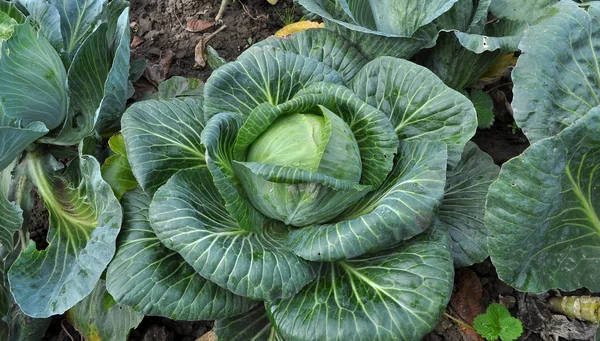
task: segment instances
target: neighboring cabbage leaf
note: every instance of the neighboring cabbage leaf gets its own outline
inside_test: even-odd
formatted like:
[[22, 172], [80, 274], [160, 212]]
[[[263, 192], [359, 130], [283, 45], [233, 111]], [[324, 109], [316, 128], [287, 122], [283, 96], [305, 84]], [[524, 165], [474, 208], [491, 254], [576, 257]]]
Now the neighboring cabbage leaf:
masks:
[[129, 334], [130, 330], [137, 327], [144, 317], [143, 314], [134, 310], [128, 306], [109, 304], [111, 298], [106, 290], [105, 281], [100, 278], [91, 294], [77, 304], [66, 312], [66, 318], [73, 327], [87, 340], [125, 340]]
[[91, 156], [82, 156], [72, 161], [65, 171], [61, 170], [62, 165], [49, 154], [42, 155], [39, 151], [28, 155], [27, 168], [31, 178], [50, 213], [49, 229], [47, 239], [49, 246], [43, 251], [37, 250], [35, 243], [30, 243], [10, 269], [9, 278], [12, 293], [22, 310], [28, 315], [34, 317], [46, 317], [64, 312], [91, 292], [100, 276], [114, 255], [116, 238], [120, 228], [122, 217], [121, 208], [110, 187], [101, 177], [99, 163]]
[[492, 0], [459, 0], [452, 9], [437, 20], [438, 27], [446, 32], [441, 32], [435, 46], [431, 49], [423, 52], [423, 64], [430, 69], [437, 75], [449, 86], [455, 89], [462, 89], [472, 86], [479, 78], [493, 63], [500, 54], [517, 50], [518, 44], [527, 25], [524, 21], [517, 21], [506, 19], [500, 19], [488, 22], [488, 9]]
[[445, 12], [449, 10], [457, 0], [437, 0], [425, 2], [412, 0], [392, 1], [383, 1], [329, 0], [324, 1], [308, 0], [300, 0], [299, 3], [309, 12], [319, 15], [325, 20], [326, 28], [333, 30], [351, 41], [364, 55], [370, 59], [386, 55], [401, 58], [409, 58], [423, 48], [434, 46], [438, 30], [432, 22]]
[[598, 56], [600, 27], [596, 23], [596, 19], [600, 14], [600, 2], [591, 2], [581, 5], [572, 1], [564, 0], [555, 6], [559, 13], [541, 22], [530, 29], [522, 40], [520, 47], [523, 53], [519, 58], [513, 73], [514, 89], [514, 98], [512, 103], [515, 121], [532, 144], [543, 138], [554, 136], [587, 113], [591, 108], [600, 105], [600, 70]]
[[576, 121], [557, 136], [541, 140], [533, 144], [522, 154], [504, 164], [498, 180], [491, 185], [486, 206], [485, 222], [490, 230], [489, 245], [491, 256], [500, 278], [520, 291], [543, 292], [553, 288], [569, 291], [584, 287], [594, 291], [600, 290], [600, 276], [596, 270], [599, 259], [600, 239], [600, 139], [600, 108], [595, 107], [582, 118]]

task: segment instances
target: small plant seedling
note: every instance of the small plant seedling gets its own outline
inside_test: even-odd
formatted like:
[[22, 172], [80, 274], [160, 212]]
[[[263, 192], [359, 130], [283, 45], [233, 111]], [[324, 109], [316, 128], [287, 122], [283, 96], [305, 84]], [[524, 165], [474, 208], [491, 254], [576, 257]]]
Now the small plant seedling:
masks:
[[492, 303], [487, 309], [485, 314], [478, 315], [473, 322], [473, 326], [477, 332], [479, 334], [487, 340], [496, 340], [499, 338], [503, 341], [511, 341], [516, 339], [523, 333], [523, 327], [521, 321], [511, 316], [509, 311], [503, 306], [497, 303]]

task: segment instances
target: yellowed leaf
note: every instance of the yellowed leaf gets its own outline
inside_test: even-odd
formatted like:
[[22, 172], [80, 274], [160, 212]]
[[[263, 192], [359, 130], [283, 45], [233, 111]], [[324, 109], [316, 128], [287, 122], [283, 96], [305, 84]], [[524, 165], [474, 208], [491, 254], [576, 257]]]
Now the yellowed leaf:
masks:
[[293, 23], [285, 26], [274, 34], [275, 37], [282, 38], [297, 32], [305, 30], [312, 28], [323, 28], [325, 24], [311, 21], [301, 21], [299, 22]]
[[279, 0], [267, 0], [271, 5], [275, 5], [278, 1]]
[[505, 75], [508, 69], [514, 67], [516, 64], [518, 57], [515, 57], [514, 52], [509, 54], [501, 55], [480, 78], [479, 80], [484, 83], [488, 84], [493, 82], [499, 79]]

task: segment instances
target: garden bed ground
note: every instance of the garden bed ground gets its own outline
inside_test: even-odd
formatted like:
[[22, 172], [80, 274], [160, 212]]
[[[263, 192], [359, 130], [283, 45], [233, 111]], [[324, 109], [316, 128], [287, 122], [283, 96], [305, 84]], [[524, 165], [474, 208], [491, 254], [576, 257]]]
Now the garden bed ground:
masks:
[[[132, 50], [132, 59], [147, 59], [148, 65], [144, 80], [138, 84], [138, 97], [162, 79], [175, 76], [195, 77], [205, 81], [211, 73], [210, 67], [194, 68], [194, 48], [204, 34], [187, 32], [185, 26], [187, 19], [213, 20], [220, 4], [220, 0], [131, 0], [132, 33], [136, 36]], [[520, 340], [552, 340], [560, 337], [573, 340], [593, 338], [594, 326], [570, 320], [562, 316], [552, 315], [543, 303], [546, 295], [535, 295], [518, 293], [498, 279], [491, 262], [488, 260], [464, 270], [457, 271], [455, 292], [447, 313], [467, 320], [469, 312], [473, 310], [473, 302], [479, 303], [479, 309], [483, 309], [492, 302], [499, 302], [508, 307], [511, 313], [523, 321], [526, 330]], [[300, 10], [292, 5], [292, 0], [281, 0], [275, 7], [263, 0], [236, 0], [229, 2], [222, 21], [227, 27], [208, 42], [227, 62], [233, 60], [253, 43], [268, 37], [284, 25], [284, 21], [300, 17]], [[511, 93], [509, 84], [494, 89], [496, 122], [492, 128], [479, 131], [473, 140], [499, 164], [521, 153], [528, 145], [526, 138], [518, 131], [513, 131], [510, 107]], [[164, 318], [148, 317], [130, 334], [130, 341], [173, 340], [194, 341], [212, 327], [213, 321], [177, 322]], [[448, 318], [444, 318], [434, 331], [426, 336], [425, 340], [473, 340]], [[79, 335], [60, 317], [55, 317], [43, 340], [56, 341], [79, 340]], [[35, 237], [42, 234], [44, 218], [41, 226], [31, 228]], [[215, 27], [207, 30], [208, 34], [214, 31]], [[481, 291], [481, 299], [476, 295]]]

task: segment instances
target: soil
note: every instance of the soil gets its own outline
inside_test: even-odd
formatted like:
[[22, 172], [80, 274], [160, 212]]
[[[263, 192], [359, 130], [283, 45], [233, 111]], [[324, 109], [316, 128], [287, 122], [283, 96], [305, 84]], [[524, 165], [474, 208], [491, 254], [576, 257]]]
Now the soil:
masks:
[[[207, 22], [213, 22], [220, 6], [220, 0], [131, 0], [131, 21], [136, 41], [142, 43], [132, 49], [132, 59], [146, 59], [150, 66], [159, 64], [161, 59], [173, 57], [170, 69], [165, 74], [166, 78], [176, 75], [198, 78], [205, 82], [212, 70], [208, 67], [195, 67], [195, 47], [202, 36], [218, 29], [218, 24], [200, 33], [193, 33], [185, 30], [187, 20], [201, 20]], [[212, 38], [207, 44], [216, 50], [221, 57], [228, 61], [232, 61], [253, 43], [267, 38], [285, 25], [286, 17], [298, 18], [301, 10], [295, 7], [291, 0], [280, 0], [276, 6], [271, 5], [265, 0], [236, 0], [229, 1], [222, 20], [227, 27]]]
[[[193, 33], [185, 30], [186, 21], [193, 19], [209, 22], [214, 20], [220, 4], [220, 0], [131, 0], [131, 26], [135, 44], [132, 48], [132, 59], [144, 59], [148, 61], [148, 66], [142, 80], [135, 85], [143, 92], [151, 90], [161, 81], [172, 76], [196, 77], [205, 82], [212, 70], [208, 67], [195, 67], [195, 46], [204, 35], [215, 31], [222, 25], [218, 24], [200, 33]], [[457, 270], [457, 281], [466, 271], [475, 276], [481, 295], [478, 303], [484, 310], [490, 303], [498, 302], [504, 305], [523, 322], [525, 330], [519, 340], [593, 340], [596, 326], [572, 320], [560, 315], [553, 315], [545, 304], [546, 297], [557, 293], [538, 295], [519, 293], [499, 279], [489, 259], [464, 270]], [[227, 27], [208, 42], [227, 62], [233, 60], [253, 43], [270, 36], [284, 25], [285, 18], [290, 16], [297, 20], [301, 15], [300, 9], [295, 7], [291, 0], [280, 0], [275, 7], [263, 0], [229, 0], [222, 22]], [[519, 130], [514, 128], [510, 103], [512, 96], [509, 77], [498, 81], [499, 86], [492, 84], [485, 88], [493, 98], [496, 121], [491, 128], [479, 130], [473, 140], [481, 149], [490, 154], [498, 165], [519, 154], [528, 147], [528, 140]], [[129, 340], [140, 341], [171, 341], [175, 340], [194, 341], [213, 327], [213, 321], [176, 321], [158, 317], [146, 317], [136, 329], [131, 332]], [[423, 339], [429, 341], [463, 341], [473, 340], [447, 317], [443, 317], [438, 326]], [[61, 315], [55, 315], [43, 341], [83, 340]], [[38, 247], [43, 250], [48, 217], [42, 206], [36, 205], [30, 230], [31, 235]], [[452, 301], [446, 313], [456, 316], [456, 307]], [[457, 282], [455, 294], [461, 289]]]

